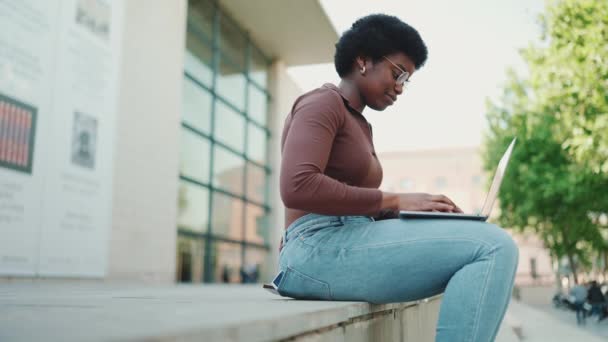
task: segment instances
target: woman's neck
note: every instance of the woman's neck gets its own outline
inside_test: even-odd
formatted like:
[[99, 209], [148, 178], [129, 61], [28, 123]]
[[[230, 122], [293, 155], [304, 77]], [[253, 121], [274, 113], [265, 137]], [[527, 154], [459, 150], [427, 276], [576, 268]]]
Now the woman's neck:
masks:
[[361, 113], [364, 111], [365, 105], [362, 97], [360, 92], [357, 87], [353, 81], [346, 78], [341, 80], [338, 86], [342, 93], [346, 98], [350, 106], [354, 109]]

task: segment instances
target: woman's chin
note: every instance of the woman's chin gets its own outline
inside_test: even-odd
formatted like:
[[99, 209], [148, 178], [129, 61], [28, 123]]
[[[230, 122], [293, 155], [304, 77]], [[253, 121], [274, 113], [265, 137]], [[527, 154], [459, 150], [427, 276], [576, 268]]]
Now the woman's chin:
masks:
[[384, 103], [378, 103], [376, 104], [371, 105], [367, 105], [372, 109], [376, 111], [384, 111], [384, 110], [391, 105]]

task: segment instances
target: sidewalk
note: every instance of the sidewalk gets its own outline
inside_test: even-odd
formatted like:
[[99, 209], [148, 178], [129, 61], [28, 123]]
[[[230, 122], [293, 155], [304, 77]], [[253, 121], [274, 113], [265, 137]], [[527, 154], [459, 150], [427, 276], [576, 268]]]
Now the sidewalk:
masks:
[[[354, 341], [383, 340], [432, 341], [439, 307], [439, 297], [430, 301], [382, 305], [354, 302], [298, 301], [276, 296], [266, 292], [258, 285], [184, 285], [160, 286], [70, 282], [65, 283], [43, 282], [0, 282], [0, 341], [121, 341], [125, 340], [186, 341], [202, 340], [209, 341], [260, 341], [279, 340], [296, 336], [308, 337], [301, 340], [330, 341]], [[496, 342], [521, 342], [515, 331], [521, 329], [525, 341], [576, 341], [595, 342], [603, 339], [561, 321], [547, 313], [512, 300], [497, 337]]]
[[297, 341], [312, 339], [316, 341], [378, 341], [383, 340], [432, 341], [439, 307], [439, 297], [426, 301], [381, 305], [358, 302], [298, 301], [273, 295], [263, 290], [260, 285], [172, 285], [168, 286], [124, 285], [97, 283], [53, 283], [43, 282], [27, 283], [0, 283], [0, 342], [27, 341], [151, 341], [273, 341], [297, 337]]
[[587, 319], [587, 324], [580, 326], [576, 325], [576, 319], [575, 312], [570, 310], [555, 308], [552, 303], [552, 297], [558, 290], [551, 286], [536, 286], [534, 287], [525, 287], [521, 289], [521, 302], [538, 310], [545, 313], [561, 322], [565, 325], [569, 325], [574, 329], [585, 331], [603, 339], [603, 340], [608, 341], [608, 318], [598, 323], [595, 318], [595, 317]]
[[538, 307], [537, 309], [553, 317], [566, 325], [570, 326], [574, 329], [585, 331], [603, 339], [604, 341], [608, 341], [608, 319], [605, 319], [600, 322], [597, 322], [597, 316], [586, 318], [586, 324], [580, 326], [576, 324], [576, 317], [574, 311], [554, 308], [553, 306], [547, 306], [545, 307]]
[[512, 300], [508, 309], [508, 315], [518, 322], [521, 326], [523, 335], [523, 341], [528, 342], [544, 342], [548, 341], [573, 342], [600, 342], [605, 340], [584, 330], [579, 329], [574, 325], [566, 323], [550, 314], [514, 300]]

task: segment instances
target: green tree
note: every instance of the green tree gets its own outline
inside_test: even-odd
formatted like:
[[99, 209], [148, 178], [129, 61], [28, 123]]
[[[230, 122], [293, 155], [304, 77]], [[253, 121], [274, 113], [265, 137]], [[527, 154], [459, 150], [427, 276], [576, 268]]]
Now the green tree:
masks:
[[[516, 147], [500, 193], [501, 224], [521, 230], [532, 230], [540, 236], [556, 261], [567, 257], [575, 278], [579, 267], [588, 268], [599, 254], [606, 254], [608, 247], [597, 216], [606, 212], [608, 203], [608, 161], [608, 126], [604, 127], [608, 119], [608, 64], [599, 66], [595, 61], [608, 62], [608, 1], [565, 0], [551, 3], [542, 19], [544, 32], [542, 45], [526, 48], [521, 52], [529, 68], [529, 77], [523, 78], [511, 71], [500, 102], [488, 104], [487, 116], [489, 128], [485, 138], [484, 167], [491, 172], [511, 139], [516, 135], [519, 141]], [[603, 36], [603, 45], [598, 41]]]
[[597, 173], [601, 172], [608, 173], [608, 133], [608, 93], [608, 1], [588, 0], [563, 0], [549, 2], [553, 5], [547, 7], [547, 13], [541, 20], [543, 31], [543, 43], [539, 46], [526, 49], [524, 55], [530, 66], [530, 84], [533, 89], [538, 105], [548, 112], [553, 113], [560, 121], [560, 125], [555, 131], [576, 161], [590, 167]]

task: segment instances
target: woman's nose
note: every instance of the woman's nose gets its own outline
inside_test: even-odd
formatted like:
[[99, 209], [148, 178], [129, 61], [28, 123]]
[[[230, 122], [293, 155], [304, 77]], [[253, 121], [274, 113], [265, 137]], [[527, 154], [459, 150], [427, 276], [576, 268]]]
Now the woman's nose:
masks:
[[404, 88], [403, 84], [397, 83], [395, 85], [395, 91], [397, 95], [403, 94], [402, 93], [404, 89]]

